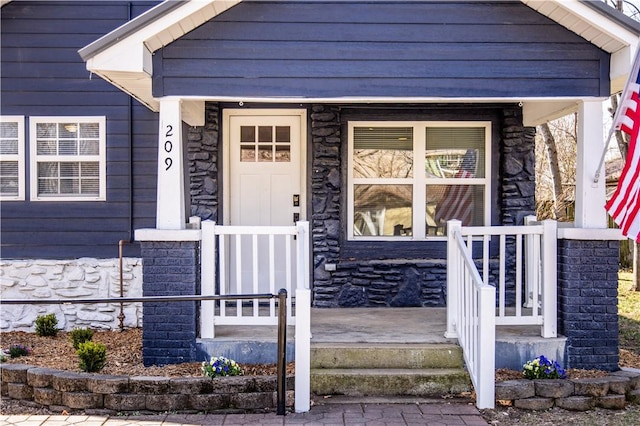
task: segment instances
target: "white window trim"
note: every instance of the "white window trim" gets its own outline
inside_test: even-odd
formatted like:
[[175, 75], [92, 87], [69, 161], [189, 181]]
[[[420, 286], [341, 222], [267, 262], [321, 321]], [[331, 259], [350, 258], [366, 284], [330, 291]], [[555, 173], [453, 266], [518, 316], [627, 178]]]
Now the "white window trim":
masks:
[[[30, 166], [30, 201], [37, 201], [54, 202], [63, 201], [83, 202], [92, 201], [106, 201], [106, 116], [44, 116], [42, 117], [30, 117], [29, 122]], [[100, 127], [99, 132], [99, 156], [73, 156], [73, 161], [98, 161], [99, 165], [99, 195], [91, 197], [89, 196], [72, 196], [64, 195], [38, 196], [38, 187], [37, 164], [41, 161], [61, 161], [61, 156], [57, 155], [51, 156], [37, 155], [36, 130], [37, 123], [59, 123], [68, 121], [81, 123], [90, 122], [98, 122]]]
[[2, 155], [2, 160], [7, 161], [18, 161], [18, 193], [16, 196], [0, 195], [0, 200], [5, 201], [21, 201], [25, 199], [25, 190], [26, 186], [25, 177], [25, 124], [24, 126], [25, 116], [0, 116], [0, 122], [17, 122], [18, 126], [18, 153], [14, 155]]
[[[426, 236], [426, 211], [414, 207], [426, 204], [424, 187], [429, 184], [445, 184], [450, 183], [463, 184], [467, 183], [479, 185], [485, 187], [484, 208], [484, 226], [489, 226], [491, 219], [491, 121], [349, 121], [348, 126], [348, 141], [347, 214], [347, 240], [355, 241], [445, 241], [447, 236]], [[426, 127], [485, 127], [485, 174], [483, 178], [471, 178], [467, 179], [453, 178], [428, 178], [423, 174], [409, 178], [353, 178], [353, 157], [354, 127], [414, 127], [414, 170], [424, 170], [424, 166], [426, 146]], [[354, 185], [363, 183], [370, 184], [413, 184], [413, 231], [412, 236], [354, 236], [354, 205], [353, 201], [354, 193]]]

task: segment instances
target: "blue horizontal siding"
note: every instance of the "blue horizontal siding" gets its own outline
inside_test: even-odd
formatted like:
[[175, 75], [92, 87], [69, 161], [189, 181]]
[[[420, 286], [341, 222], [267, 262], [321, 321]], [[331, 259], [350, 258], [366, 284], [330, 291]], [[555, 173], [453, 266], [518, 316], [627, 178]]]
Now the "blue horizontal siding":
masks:
[[[3, 115], [24, 115], [28, 140], [29, 116], [105, 116], [107, 143], [107, 201], [100, 202], [29, 201], [29, 152], [27, 148], [27, 180], [26, 201], [2, 201], [2, 258], [37, 258], [116, 257], [118, 253], [118, 240], [130, 238], [130, 228], [155, 227], [156, 173], [158, 116], [134, 100], [130, 111], [128, 96], [102, 79], [90, 76], [77, 50], [128, 21], [129, 1], [89, 2], [39, 2], [19, 1], [5, 5], [1, 12], [0, 67], [2, 78], [0, 106]], [[131, 13], [134, 17], [158, 2], [133, 2]], [[126, 255], [139, 256], [139, 247], [132, 245], [125, 248]], [[133, 183], [134, 205], [129, 204], [130, 188]], [[131, 126], [133, 147], [131, 150], [128, 134]], [[132, 124], [128, 119], [130, 112], [135, 120]], [[129, 210], [134, 213], [130, 225]]]
[[575, 34], [519, 2], [391, 2], [249, 2], [239, 4], [157, 52], [154, 57], [154, 95], [334, 97], [354, 96], [435, 97], [603, 96], [608, 94], [609, 55]]

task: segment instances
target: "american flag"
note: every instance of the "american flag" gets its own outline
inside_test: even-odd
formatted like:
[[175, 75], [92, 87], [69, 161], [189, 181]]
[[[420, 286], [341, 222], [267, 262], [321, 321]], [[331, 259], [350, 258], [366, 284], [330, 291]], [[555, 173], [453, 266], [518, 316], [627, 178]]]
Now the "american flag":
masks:
[[640, 68], [639, 57], [637, 53], [633, 68], [624, 90], [615, 115], [612, 129], [619, 130], [630, 136], [627, 158], [617, 185], [615, 192], [605, 206], [607, 211], [622, 230], [623, 235], [640, 243], [640, 218], [638, 214], [640, 210], [640, 151], [637, 147], [640, 125]]
[[[435, 218], [438, 223], [442, 223], [452, 219], [456, 219], [461, 221], [463, 226], [470, 226], [472, 223], [474, 206], [473, 189], [473, 185], [450, 185], [447, 188], [436, 210]], [[456, 174], [455, 178], [474, 178], [473, 174], [465, 170], [459, 170]]]

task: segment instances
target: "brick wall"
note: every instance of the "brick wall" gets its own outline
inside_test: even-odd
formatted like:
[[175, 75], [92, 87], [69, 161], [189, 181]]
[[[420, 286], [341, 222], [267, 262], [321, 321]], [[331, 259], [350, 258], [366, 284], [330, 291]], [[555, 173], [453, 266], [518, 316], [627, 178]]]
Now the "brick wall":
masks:
[[[161, 302], [145, 303], [143, 307], [143, 360], [145, 366], [184, 363], [196, 361], [196, 339], [198, 328], [196, 301], [186, 302]], [[182, 242], [143, 242], [141, 246], [143, 261], [143, 296], [193, 295], [198, 293], [197, 283], [199, 283], [199, 243], [194, 241]]]
[[619, 342], [618, 333], [617, 298], [619, 250], [619, 241], [558, 240], [558, 332], [568, 338], [566, 360], [567, 368], [596, 369], [611, 371], [618, 370], [618, 346]]

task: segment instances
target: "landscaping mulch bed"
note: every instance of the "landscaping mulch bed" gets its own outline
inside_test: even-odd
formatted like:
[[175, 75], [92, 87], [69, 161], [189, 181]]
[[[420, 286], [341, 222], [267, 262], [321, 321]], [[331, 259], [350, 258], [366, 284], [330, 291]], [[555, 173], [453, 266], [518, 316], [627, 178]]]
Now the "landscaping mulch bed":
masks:
[[[100, 373], [113, 375], [144, 376], [188, 377], [202, 376], [201, 363], [195, 362], [172, 365], [144, 367], [142, 357], [142, 329], [127, 329], [123, 331], [96, 331], [91, 341], [103, 343], [106, 347], [107, 361]], [[39, 336], [34, 333], [18, 332], [2, 332], [0, 336], [0, 347], [6, 350], [13, 344], [21, 344], [32, 350], [30, 355], [6, 360], [10, 363], [19, 363], [61, 370], [80, 372], [79, 361], [71, 342], [68, 332], [60, 332], [54, 337]], [[242, 365], [244, 375], [276, 375], [276, 364], [265, 364], [263, 365]], [[287, 367], [287, 374], [294, 374], [294, 364], [290, 363]]]

